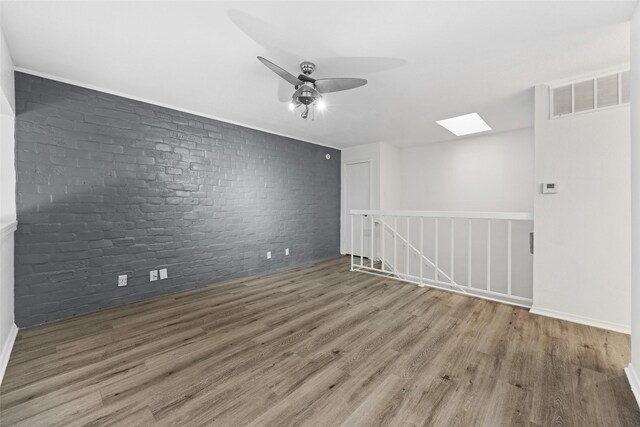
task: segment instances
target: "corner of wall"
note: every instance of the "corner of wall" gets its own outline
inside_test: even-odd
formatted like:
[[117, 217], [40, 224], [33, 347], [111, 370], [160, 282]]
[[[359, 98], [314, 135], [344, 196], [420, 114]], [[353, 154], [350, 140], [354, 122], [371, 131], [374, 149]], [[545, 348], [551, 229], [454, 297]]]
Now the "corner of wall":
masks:
[[637, 373], [633, 364], [631, 363], [624, 369], [632, 391], [636, 400], [640, 405], [640, 378]]
[[[9, 48], [6, 43], [5, 37], [1, 27], [0, 28], [0, 81], [2, 89], [2, 96], [3, 100], [2, 111], [3, 114], [15, 113], [15, 99], [14, 76], [14, 65]], [[10, 112], [5, 110], [4, 102], [6, 102], [10, 108]]]
[[18, 329], [15, 323], [14, 284], [14, 242], [13, 235], [16, 228], [15, 183], [16, 177], [14, 161], [15, 155], [14, 123], [15, 117], [15, 98], [14, 65], [1, 26], [0, 29], [0, 110], [2, 123], [0, 137], [0, 197], [3, 201], [0, 211], [0, 385], [4, 376], [9, 360]]
[[640, 366], [640, 267], [638, 261], [640, 257], [640, 210], [639, 206], [640, 200], [640, 4], [638, 4], [631, 20], [630, 54], [631, 58], [631, 161], [631, 185], [632, 209], [631, 234], [632, 244], [631, 255], [632, 259], [631, 288], [631, 361], [626, 371], [628, 378], [637, 401], [640, 405], [640, 379], [635, 369]]

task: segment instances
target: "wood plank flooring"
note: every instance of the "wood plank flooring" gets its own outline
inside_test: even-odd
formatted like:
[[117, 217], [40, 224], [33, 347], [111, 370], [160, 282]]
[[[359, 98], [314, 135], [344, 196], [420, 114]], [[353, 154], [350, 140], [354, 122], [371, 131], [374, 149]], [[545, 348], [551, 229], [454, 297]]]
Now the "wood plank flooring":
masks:
[[224, 426], [376, 426], [640, 426], [640, 413], [623, 372], [629, 358], [629, 338], [625, 335], [530, 314], [527, 310], [349, 271], [348, 259], [343, 257], [274, 275], [228, 282], [120, 307], [61, 322], [20, 331], [0, 393], [0, 424], [23, 426], [123, 426], [146, 425], [177, 426], [217, 425]]

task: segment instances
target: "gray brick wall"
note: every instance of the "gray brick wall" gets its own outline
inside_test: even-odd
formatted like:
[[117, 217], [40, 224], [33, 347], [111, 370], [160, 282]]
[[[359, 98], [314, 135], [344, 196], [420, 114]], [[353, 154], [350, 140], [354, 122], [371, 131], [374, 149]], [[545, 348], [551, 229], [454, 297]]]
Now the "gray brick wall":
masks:
[[[16, 322], [21, 327], [43, 323], [167, 293], [189, 289], [232, 278], [253, 275], [339, 254], [340, 178], [340, 151], [21, 73], [16, 73], [16, 149], [18, 229], [16, 235], [15, 280]], [[169, 279], [149, 283], [149, 270], [168, 267]], [[117, 288], [117, 275], [128, 273], [128, 287]], [[266, 260], [266, 251], [271, 250], [274, 258]], [[284, 256], [284, 248], [290, 248], [291, 254]]]

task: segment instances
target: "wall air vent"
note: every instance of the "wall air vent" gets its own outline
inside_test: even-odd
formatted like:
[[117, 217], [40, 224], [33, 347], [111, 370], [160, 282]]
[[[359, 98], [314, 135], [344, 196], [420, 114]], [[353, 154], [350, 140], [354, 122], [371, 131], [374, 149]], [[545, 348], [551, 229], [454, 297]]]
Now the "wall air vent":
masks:
[[630, 102], [630, 71], [619, 72], [596, 76], [588, 79], [583, 79], [570, 83], [565, 83], [550, 87], [550, 95], [551, 117], [555, 118], [612, 107], [619, 106]]

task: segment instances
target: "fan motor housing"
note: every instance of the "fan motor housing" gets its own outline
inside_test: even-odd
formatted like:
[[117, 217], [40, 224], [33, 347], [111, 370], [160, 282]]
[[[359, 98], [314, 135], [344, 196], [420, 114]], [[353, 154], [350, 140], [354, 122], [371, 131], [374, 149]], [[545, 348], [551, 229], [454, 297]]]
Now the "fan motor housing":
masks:
[[297, 98], [299, 102], [305, 105], [309, 105], [313, 103], [317, 98], [316, 94], [309, 90], [306, 90], [302, 92], [298, 96]]
[[315, 64], [309, 61], [305, 61], [300, 64], [300, 68], [304, 75], [310, 75], [315, 69]]

